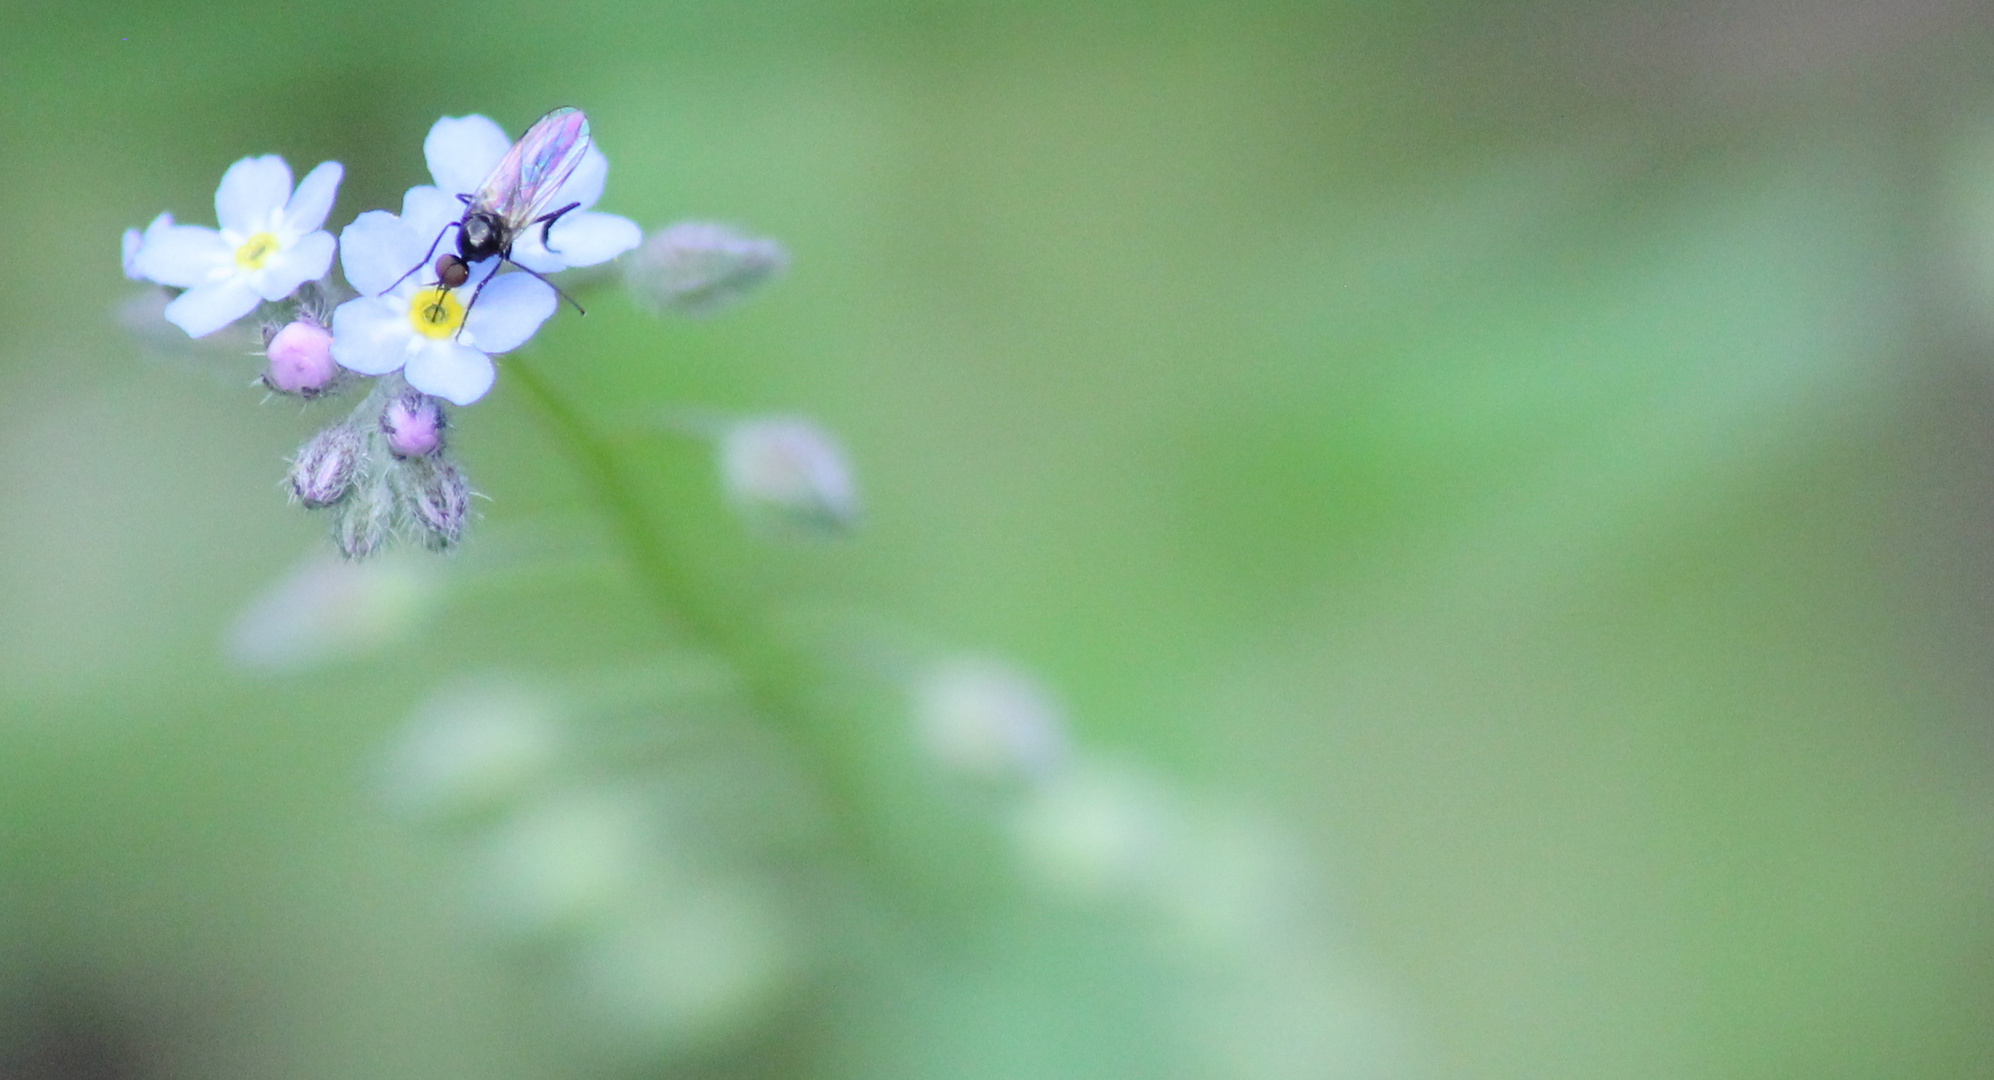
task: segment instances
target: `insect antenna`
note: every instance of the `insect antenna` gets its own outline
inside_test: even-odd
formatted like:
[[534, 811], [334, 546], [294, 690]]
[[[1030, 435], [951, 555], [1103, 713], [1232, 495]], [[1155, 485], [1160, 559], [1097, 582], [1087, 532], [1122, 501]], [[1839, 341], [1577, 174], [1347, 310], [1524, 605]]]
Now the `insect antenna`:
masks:
[[504, 261], [533, 276], [549, 286], [564, 300], [571, 304], [579, 314], [585, 315], [586, 313], [582, 306], [545, 275], [507, 257]]
[[[501, 260], [534, 277], [553, 289], [559, 297], [573, 306], [579, 314], [586, 314], [585, 309], [562, 289], [543, 274], [515, 261], [509, 257], [502, 256]], [[499, 269], [496, 267], [479, 281], [464, 309], [464, 323], [460, 326], [457, 334], [461, 335], [464, 325], [468, 325], [469, 315], [486, 285], [499, 274]], [[439, 309], [441, 305], [440, 298], [438, 304]]]

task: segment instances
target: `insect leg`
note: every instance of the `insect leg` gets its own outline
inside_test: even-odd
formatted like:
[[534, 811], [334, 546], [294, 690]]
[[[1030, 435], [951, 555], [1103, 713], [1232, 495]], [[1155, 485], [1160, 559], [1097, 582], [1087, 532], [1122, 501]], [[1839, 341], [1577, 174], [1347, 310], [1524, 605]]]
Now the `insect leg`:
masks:
[[479, 281], [464, 309], [464, 316], [452, 340], [460, 339], [464, 329], [468, 326], [469, 316], [484, 288], [498, 273], [499, 267], [494, 265], [492, 271]]
[[505, 261], [515, 266], [546, 284], [556, 292], [559, 297], [574, 306], [578, 313], [585, 315], [585, 311], [579, 303], [543, 274], [515, 261], [507, 255]]
[[437, 234], [423, 260], [376, 295], [384, 295], [416, 273], [429, 263], [443, 237], [453, 227], [461, 227], [461, 221], [448, 224]]
[[548, 251], [553, 252], [550, 241], [550, 232], [552, 225], [567, 213], [576, 209], [580, 206], [580, 202], [573, 202], [559, 209], [535, 219], [531, 224], [542, 224], [542, 244]]

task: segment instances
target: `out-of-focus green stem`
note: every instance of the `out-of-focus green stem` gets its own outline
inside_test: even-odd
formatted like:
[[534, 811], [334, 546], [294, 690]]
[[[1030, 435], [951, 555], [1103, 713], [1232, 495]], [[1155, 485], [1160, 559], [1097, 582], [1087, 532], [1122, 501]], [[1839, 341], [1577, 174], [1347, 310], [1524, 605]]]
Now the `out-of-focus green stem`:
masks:
[[507, 374], [524, 387], [557, 438], [571, 454], [598, 502], [609, 516], [637, 578], [655, 612], [668, 623], [708, 645], [719, 646], [731, 654], [739, 624], [719, 617], [672, 552], [665, 536], [636, 497], [608, 445], [531, 364], [517, 355], [506, 358]]
[[526, 391], [559, 441], [567, 448], [596, 498], [610, 518], [635, 575], [656, 615], [670, 628], [720, 655], [733, 667], [751, 709], [765, 721], [786, 730], [819, 785], [828, 810], [839, 822], [842, 842], [857, 842], [860, 823], [853, 788], [835, 748], [808, 719], [798, 675], [806, 663], [778, 639], [751, 605], [727, 602], [687, 570], [687, 565], [636, 494], [609, 445], [533, 365], [516, 354], [506, 358], [507, 375]]

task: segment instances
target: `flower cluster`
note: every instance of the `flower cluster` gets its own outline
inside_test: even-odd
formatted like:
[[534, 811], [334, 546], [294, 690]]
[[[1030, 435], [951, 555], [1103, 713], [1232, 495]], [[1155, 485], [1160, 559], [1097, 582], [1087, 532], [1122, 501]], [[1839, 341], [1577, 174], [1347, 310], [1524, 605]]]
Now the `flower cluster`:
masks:
[[[869, 776], [824, 753], [815, 767], [768, 729], [825, 731], [817, 711], [837, 697], [791, 680], [819, 659], [786, 623], [683, 587], [668, 546], [634, 513], [631, 544], [654, 601], [688, 640], [653, 672], [596, 672], [547, 689], [479, 675], [419, 709], [384, 778], [388, 799], [448, 842], [490, 926], [565, 973], [581, 1011], [624, 1051], [661, 1061], [710, 1062], [813, 998], [818, 981], [872, 955], [911, 956], [865, 899], [829, 843], [837, 814], [865, 812]], [[786, 269], [781, 246], [708, 221], [681, 222], [646, 237], [631, 220], [595, 211], [609, 168], [576, 109], [543, 116], [517, 143], [483, 116], [440, 119], [423, 144], [432, 183], [408, 189], [398, 209], [362, 212], [335, 237], [324, 229], [344, 170], [327, 161], [296, 182], [280, 157], [243, 158], [228, 169], [216, 194], [216, 228], [178, 224], [169, 213], [123, 235], [124, 273], [168, 288], [151, 330], [204, 338], [256, 316], [269, 392], [312, 404], [366, 387], [349, 415], [318, 430], [293, 456], [287, 484], [294, 501], [326, 518], [340, 553], [357, 561], [402, 538], [438, 551], [460, 543], [473, 490], [449, 449], [452, 413], [485, 397], [497, 380], [495, 357], [524, 346], [569, 296], [549, 276], [629, 255], [622, 276], [643, 307], [695, 317], [717, 313]], [[1369, 1021], [1339, 958], [1319, 940], [1282, 837], [1249, 816], [1202, 806], [1144, 771], [1088, 750], [1055, 697], [1028, 674], [989, 658], [911, 658], [838, 625], [823, 646], [898, 675], [909, 722], [903, 734], [942, 796], [907, 837], [941, 838], [955, 810], [979, 808], [1038, 894], [1105, 913], [1161, 944], [1159, 971], [1184, 970], [1184, 1024], [1199, 1074], [1325, 1076], [1377, 1052], [1345, 1034]], [[250, 605], [227, 636], [226, 655], [241, 670], [290, 671], [384, 647], [416, 629], [441, 576], [427, 560], [386, 558], [365, 566], [315, 556]], [[748, 523], [791, 537], [838, 538], [858, 526], [862, 503], [851, 462], [833, 435], [809, 418], [781, 413], [720, 417], [678, 413], [673, 426], [710, 443], [723, 496]], [[534, 393], [582, 446], [591, 435], [537, 380]], [[821, 948], [818, 941], [883, 942], [888, 950]], [[860, 827], [851, 837], [895, 843], [895, 830]]]
[[[495, 122], [482, 116], [444, 117], [432, 127], [423, 148], [432, 183], [408, 189], [399, 212], [362, 212], [336, 238], [324, 228], [344, 172], [339, 162], [323, 162], [294, 185], [290, 167], [277, 155], [244, 158], [227, 169], [216, 192], [216, 228], [178, 223], [170, 213], [123, 235], [122, 263], [127, 277], [168, 287], [164, 318], [193, 338], [208, 337], [260, 310], [267, 390], [307, 400], [330, 396], [364, 380], [373, 384], [351, 416], [322, 430], [297, 451], [289, 479], [295, 501], [331, 515], [334, 540], [348, 558], [365, 557], [399, 533], [443, 549], [462, 537], [471, 489], [445, 449], [446, 405], [468, 406], [487, 394], [497, 375], [492, 357], [522, 347], [555, 311], [560, 295], [546, 275], [608, 261], [640, 245], [643, 233], [631, 220], [593, 210], [605, 187], [609, 167], [579, 111], [564, 108], [548, 115], [515, 144]], [[330, 278], [337, 252], [345, 286]]]

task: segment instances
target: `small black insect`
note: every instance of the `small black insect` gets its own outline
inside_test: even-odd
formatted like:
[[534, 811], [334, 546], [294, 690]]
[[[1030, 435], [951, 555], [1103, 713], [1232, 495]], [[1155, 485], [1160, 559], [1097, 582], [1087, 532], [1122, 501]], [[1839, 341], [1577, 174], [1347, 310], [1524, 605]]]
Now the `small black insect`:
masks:
[[[422, 260], [388, 287], [387, 292], [432, 263], [438, 290], [456, 289], [469, 281], [472, 264], [497, 257], [540, 279], [581, 312], [581, 306], [539, 272], [515, 262], [511, 257], [515, 239], [538, 224], [543, 245], [548, 244], [550, 228], [564, 215], [580, 207], [578, 201], [548, 212], [548, 205], [581, 162], [590, 145], [589, 124], [581, 111], [570, 106], [554, 110], [535, 122], [509, 150], [474, 193], [456, 195], [466, 206], [463, 216], [441, 229]], [[457, 229], [456, 253], [434, 254], [452, 228]], [[485, 276], [464, 308], [467, 315], [492, 275]]]

